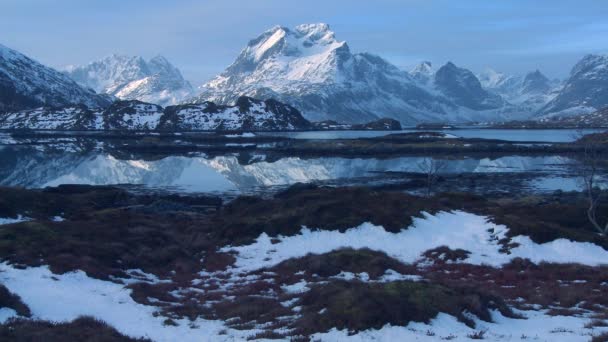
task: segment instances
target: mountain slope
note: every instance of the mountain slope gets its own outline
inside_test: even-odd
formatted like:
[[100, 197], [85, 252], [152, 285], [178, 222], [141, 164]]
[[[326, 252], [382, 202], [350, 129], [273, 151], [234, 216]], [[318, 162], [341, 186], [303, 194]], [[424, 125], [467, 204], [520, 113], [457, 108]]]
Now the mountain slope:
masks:
[[541, 113], [547, 115], [562, 115], [588, 113], [604, 107], [608, 106], [608, 55], [587, 55], [573, 67], [569, 77], [561, 90], [554, 99], [541, 109]]
[[80, 86], [75, 82], [63, 74], [5, 46], [0, 45], [0, 112], [4, 111], [17, 110], [42, 106], [61, 106], [82, 104], [91, 107], [104, 107], [110, 104], [110, 99], [106, 96], [99, 95]]
[[176, 104], [193, 95], [193, 90], [189, 82], [184, 79], [180, 71], [161, 56], [155, 57], [148, 61], [136, 56], [129, 56], [113, 55], [84, 66], [68, 67], [64, 73], [77, 82], [98, 92], [112, 95], [124, 100], [137, 100], [154, 103], [161, 105], [169, 105]]
[[[212, 101], [222, 104], [231, 104], [241, 95], [264, 99], [273, 98], [292, 105], [301, 110], [308, 119], [317, 121], [328, 120], [351, 123], [363, 122], [385, 117], [395, 118], [405, 124], [414, 124], [420, 122], [461, 122], [493, 118], [497, 113], [459, 105], [453, 99], [421, 82], [378, 56], [366, 53], [352, 53], [347, 43], [336, 39], [335, 35], [326, 24], [299, 25], [293, 29], [277, 26], [250, 41], [237, 58], [225, 71], [200, 88], [201, 94], [192, 101], [198, 103]], [[492, 102], [484, 98], [476, 102], [481, 103]], [[488, 104], [482, 108], [496, 109]]]
[[434, 83], [436, 87], [450, 98], [454, 100], [456, 104], [462, 106], [476, 110], [483, 110], [500, 108], [505, 105], [504, 101], [499, 95], [491, 93], [482, 88], [481, 84], [475, 75], [470, 71], [466, 69], [458, 67], [449, 61], [448, 63], [440, 68], [435, 74]]

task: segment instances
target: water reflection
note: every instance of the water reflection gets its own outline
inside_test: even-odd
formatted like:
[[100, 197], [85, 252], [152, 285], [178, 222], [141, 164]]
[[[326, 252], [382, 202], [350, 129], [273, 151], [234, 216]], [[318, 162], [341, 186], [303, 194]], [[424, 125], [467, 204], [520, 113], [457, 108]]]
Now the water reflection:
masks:
[[[271, 161], [260, 155], [248, 162], [244, 162], [236, 154], [210, 158], [203, 156], [167, 156], [152, 160], [134, 159], [122, 159], [107, 153], [49, 153], [30, 149], [15, 151], [5, 149], [0, 152], [0, 184], [36, 188], [69, 183], [99, 185], [122, 184], [140, 184], [151, 188], [169, 187], [188, 192], [246, 192], [251, 188], [287, 185], [299, 182], [328, 182], [341, 180], [364, 184], [371, 179], [404, 177], [401, 173], [420, 172], [420, 164], [424, 157], [406, 157], [386, 159], [364, 158], [319, 158], [305, 159], [297, 157], [289, 157]], [[531, 157], [510, 156], [495, 159], [485, 158], [481, 159], [465, 158], [448, 160], [445, 172], [454, 174], [461, 173], [540, 172], [562, 176], [575, 161], [565, 157]]]
[[[442, 132], [464, 138], [475, 138], [494, 139], [519, 142], [529, 141], [542, 142], [570, 142], [576, 140], [582, 130], [566, 129], [542, 129], [536, 130], [514, 129], [486, 129], [472, 128], [470, 129], [444, 130]], [[262, 133], [268, 135], [288, 137], [298, 139], [342, 139], [365, 138], [383, 136], [396, 133], [421, 132], [414, 130], [405, 130], [401, 131], [320, 131], [298, 132], [282, 132]], [[586, 134], [595, 133], [605, 131], [598, 129], [584, 129], [581, 133]]]

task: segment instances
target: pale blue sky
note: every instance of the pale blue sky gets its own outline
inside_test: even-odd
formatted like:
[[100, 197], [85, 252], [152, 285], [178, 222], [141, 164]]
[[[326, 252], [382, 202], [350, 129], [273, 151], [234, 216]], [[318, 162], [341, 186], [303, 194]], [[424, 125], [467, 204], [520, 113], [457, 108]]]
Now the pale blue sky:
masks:
[[451, 61], [476, 71], [489, 67], [509, 73], [523, 73], [538, 68], [551, 77], [565, 77], [575, 62], [587, 53], [606, 53], [608, 49], [608, 0], [580, 0], [576, 1], [548, 0], [317, 0], [298, 1], [288, 0], [166, 0], [0, 0], [0, 43], [21, 51], [47, 64], [57, 67], [69, 64], [82, 64], [113, 53], [118, 53], [148, 57], [161, 53], [182, 70], [186, 77], [196, 85], [222, 71], [236, 56], [249, 40], [274, 25], [294, 26], [302, 23], [327, 22], [340, 40], [346, 40], [354, 51], [375, 53], [406, 69], [423, 60], [430, 60], [436, 65]]

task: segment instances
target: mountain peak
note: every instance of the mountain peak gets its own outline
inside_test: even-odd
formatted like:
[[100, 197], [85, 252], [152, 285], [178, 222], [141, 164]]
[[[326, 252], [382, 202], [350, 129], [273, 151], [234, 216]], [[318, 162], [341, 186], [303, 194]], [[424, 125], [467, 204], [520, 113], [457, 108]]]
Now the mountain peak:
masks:
[[584, 73], [591, 73], [599, 71], [608, 69], [608, 55], [588, 54], [581, 59], [573, 68], [571, 71], [571, 76]]
[[318, 42], [327, 44], [335, 42], [335, 33], [330, 30], [330, 25], [323, 23], [318, 23], [316, 24], [304, 24], [296, 26], [295, 31], [300, 35], [307, 38], [309, 42], [314, 43]]
[[458, 69], [458, 68], [452, 61], [448, 61], [443, 67], [445, 67], [453, 69]]
[[366, 53], [352, 53], [346, 42], [338, 40], [328, 24], [304, 24], [291, 29], [280, 26], [268, 30], [249, 42], [236, 59], [226, 70], [200, 88], [201, 93], [194, 101], [200, 103], [210, 100], [224, 105], [231, 104], [242, 95], [263, 99], [275, 99], [292, 105], [301, 110], [308, 119], [319, 121], [328, 119], [350, 123], [377, 120], [379, 115], [398, 119], [403, 123], [414, 123], [426, 121], [446, 121], [461, 117], [471, 120], [489, 114], [481, 113], [478, 117], [477, 108], [494, 109], [505, 103], [500, 97], [492, 96], [483, 90], [474, 75], [468, 71], [462, 75], [460, 70], [451, 62], [442, 69], [452, 69], [455, 82], [466, 81], [462, 88], [472, 85], [475, 89], [464, 95], [474, 98], [472, 107], [462, 106], [436, 88], [432, 83], [434, 73], [431, 62], [424, 62], [419, 69], [426, 73], [427, 81], [419, 82], [414, 75], [404, 71], [380, 57]]
[[569, 78], [565, 82], [559, 94], [548, 103], [541, 111], [544, 114], [578, 113], [592, 111], [608, 106], [608, 55], [595, 55], [591, 54], [583, 57], [572, 69]]
[[549, 79], [537, 69], [537, 70], [528, 73], [525, 77], [523, 81], [523, 85], [522, 90], [525, 93], [547, 93], [551, 88], [551, 83]]
[[170, 62], [163, 56], [159, 54], [149, 60], [150, 63], [152, 63], [166, 65], [170, 65], [172, 66]]
[[334, 32], [330, 30], [329, 25], [320, 23], [321, 24], [304, 24], [296, 26], [293, 30], [282, 26], [275, 26], [249, 42], [247, 47], [241, 52], [241, 56], [237, 59], [238, 69], [248, 70], [253, 69], [257, 63], [268, 58], [279, 55], [291, 57], [297, 57], [308, 54], [321, 52], [319, 51], [308, 51], [313, 47], [317, 46], [329, 49], [336, 49], [346, 43], [336, 41]]
[[147, 61], [140, 56], [131, 56], [119, 54], [113, 54], [83, 66], [66, 68], [64, 72], [77, 82], [96, 91], [112, 95], [125, 100], [139, 100], [164, 105], [170, 105], [179, 103], [192, 95], [192, 87], [183, 77], [180, 71], [168, 61], [164, 56], [158, 55]]
[[525, 78], [531, 78], [529, 79], [536, 78], [547, 79], [548, 82], [548, 78], [539, 70], [537, 69], [534, 71], [530, 71], [532, 72], [527, 73]]
[[478, 79], [470, 70], [456, 66], [453, 62], [448, 62], [435, 73], [435, 86], [445, 94], [451, 97], [458, 105], [477, 110], [483, 110], [499, 108], [504, 105], [504, 100], [498, 95], [487, 92], [482, 86]]
[[434, 73], [433, 66], [432, 68], [432, 63], [429, 61], [422, 61], [421, 63], [416, 66], [412, 69], [411, 69], [410, 73], [413, 77], [415, 79], [421, 82], [426, 83], [431, 79]]
[[504, 73], [495, 70], [491, 68], [486, 68], [477, 76], [482, 85], [486, 88], [493, 89], [500, 88], [505, 85], [505, 84], [512, 76], [505, 75]]
[[414, 67], [411, 71], [411, 73], [416, 73], [423, 72], [427, 73], [433, 70], [432, 63], [429, 61], [422, 61], [421, 63]]

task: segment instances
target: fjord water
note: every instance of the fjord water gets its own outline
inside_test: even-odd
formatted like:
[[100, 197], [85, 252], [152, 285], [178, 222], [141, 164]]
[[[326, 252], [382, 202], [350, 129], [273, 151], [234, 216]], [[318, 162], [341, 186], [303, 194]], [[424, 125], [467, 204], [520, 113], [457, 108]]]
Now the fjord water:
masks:
[[[17, 143], [9, 134], [1, 133], [0, 138], [0, 185], [39, 188], [64, 184], [121, 185], [136, 185], [146, 189], [158, 189], [185, 192], [230, 194], [251, 193], [274, 190], [296, 183], [317, 183], [331, 185], [382, 184], [407, 181], [410, 173], [420, 172], [420, 165], [425, 156], [415, 156], [384, 158], [349, 158], [331, 157], [303, 158], [299, 156], [270, 157], [256, 152], [240, 152], [210, 157], [203, 153], [183, 155], [132, 156], [124, 153], [108, 152], [102, 148], [86, 147], [76, 139], [66, 137], [42, 141], [41, 145], [33, 146]], [[450, 156], [446, 161], [445, 173], [453, 175], [474, 173], [478, 175], [504, 173], [512, 174], [521, 181], [523, 174], [535, 176], [525, 178], [525, 184], [509, 185], [516, 188], [524, 186], [540, 190], [576, 190], [578, 185], [572, 170], [578, 162], [565, 156], [500, 156], [493, 158]], [[555, 142], [572, 141], [579, 132], [574, 130], [514, 130], [458, 129], [444, 131], [452, 136], [486, 138], [516, 141]], [[299, 139], [330, 139], [372, 137], [409, 131], [312, 131], [308, 132], [256, 133], [267, 135], [279, 135]], [[96, 146], [102, 143], [94, 139], [87, 144]], [[45, 145], [51, 141], [59, 147], [49, 148]], [[591, 133], [599, 130], [586, 130], [582, 133]]]
[[[582, 130], [566, 129], [540, 129], [536, 130], [516, 129], [495, 129], [473, 128], [464, 128], [466, 129], [444, 130], [439, 131], [456, 137], [465, 138], [473, 138], [494, 139], [518, 142], [530, 141], [541, 142], [570, 142], [576, 140], [580, 134], [589, 134], [605, 131], [600, 129], [586, 129]], [[298, 139], [346, 139], [367, 138], [383, 136], [390, 134], [406, 133], [411, 132], [420, 132], [420, 130], [404, 130], [400, 131], [316, 131], [294, 132], [279, 132], [263, 133], [266, 135], [281, 136]]]

